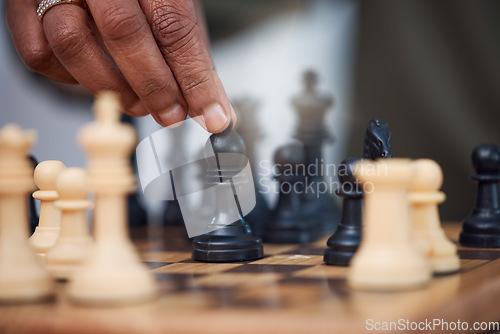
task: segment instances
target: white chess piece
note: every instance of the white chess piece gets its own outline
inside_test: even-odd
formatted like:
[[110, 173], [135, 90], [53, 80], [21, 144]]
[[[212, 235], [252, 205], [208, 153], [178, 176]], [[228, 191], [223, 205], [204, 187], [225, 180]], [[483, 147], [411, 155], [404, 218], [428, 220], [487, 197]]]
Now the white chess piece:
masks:
[[28, 157], [28, 153], [36, 138], [36, 133], [27, 131], [25, 132], [15, 125], [6, 125], [0, 132], [0, 278], [0, 302], [27, 302], [36, 301], [50, 297], [53, 293], [53, 283], [48, 273], [37, 258], [28, 243], [28, 215], [27, 196], [35, 187], [32, 176], [33, 168]]
[[59, 210], [55, 208], [54, 203], [58, 198], [58, 194], [56, 190], [56, 181], [58, 176], [66, 167], [61, 161], [55, 160], [49, 160], [39, 163], [36, 167], [34, 173], [34, 181], [39, 190], [33, 193], [34, 198], [40, 200], [40, 212], [39, 223], [29, 241], [31, 245], [34, 249], [37, 256], [43, 260], [48, 250], [54, 246], [59, 236], [60, 228], [61, 215]]
[[438, 274], [444, 274], [458, 271], [460, 267], [459, 259], [456, 247], [452, 242], [447, 239], [441, 225], [437, 206], [445, 200], [445, 194], [439, 191], [443, 180], [443, 174], [441, 168], [435, 161], [428, 159], [415, 160], [414, 164], [416, 171], [416, 175], [413, 180], [410, 193], [411, 213], [417, 243], [429, 260], [433, 271]]
[[383, 159], [375, 161], [364, 160], [355, 165], [354, 176], [363, 184], [364, 196], [363, 227], [363, 236], [359, 249], [352, 259], [351, 266], [347, 279], [350, 286], [356, 289], [371, 290], [400, 290], [418, 287], [427, 283], [431, 276], [431, 271], [427, 260], [416, 246], [413, 239], [411, 221], [409, 215], [409, 200], [408, 191], [415, 174], [412, 162], [408, 159]]
[[59, 279], [69, 279], [74, 271], [80, 267], [88, 256], [92, 243], [92, 239], [90, 235], [85, 212], [93, 206], [92, 202], [86, 199], [90, 191], [90, 185], [87, 174], [84, 169], [72, 167], [65, 170], [59, 175], [56, 184], [56, 189], [59, 195], [59, 200], [55, 202], [55, 207], [61, 211], [61, 224], [60, 235], [55, 245], [48, 252], [46, 256], [46, 264], [52, 276]]
[[136, 143], [136, 133], [130, 125], [120, 123], [120, 109], [118, 97], [110, 92], [99, 94], [94, 107], [96, 121], [86, 125], [80, 131], [78, 135], [79, 142], [88, 157], [88, 173], [95, 196], [94, 225], [94, 246], [82, 268], [75, 272], [68, 285], [68, 295], [74, 302], [89, 304], [113, 304], [120, 305], [142, 301], [153, 297], [158, 289], [153, 275], [141, 262], [128, 236], [127, 195], [135, 189], [136, 183], [130, 163], [130, 155]]

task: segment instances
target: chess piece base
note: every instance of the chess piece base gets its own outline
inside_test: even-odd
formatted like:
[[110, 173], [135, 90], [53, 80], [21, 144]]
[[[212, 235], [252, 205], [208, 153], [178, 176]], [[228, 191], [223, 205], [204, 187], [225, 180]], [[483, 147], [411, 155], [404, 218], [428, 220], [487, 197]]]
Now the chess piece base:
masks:
[[32, 263], [31, 267], [20, 268], [10, 267], [9, 272], [0, 272], [0, 303], [27, 303], [43, 301], [50, 299], [53, 295], [53, 283], [48, 274], [40, 268], [38, 268], [37, 263]]
[[431, 277], [431, 271], [427, 261], [413, 252], [405, 251], [395, 254], [391, 248], [384, 251], [380, 250], [368, 249], [369, 254], [362, 252], [358, 252], [351, 262], [351, 269], [347, 278], [349, 286], [355, 289], [375, 291], [393, 291], [404, 290], [421, 287], [428, 283]]
[[459, 243], [464, 246], [478, 248], [500, 248], [500, 214], [492, 214], [485, 216], [474, 216], [470, 217], [464, 222], [462, 231], [459, 237]]
[[500, 248], [500, 235], [483, 234], [477, 233], [473, 233], [461, 232], [459, 239], [459, 243], [463, 246], [467, 247], [482, 248]]
[[134, 251], [128, 244], [120, 243], [108, 243], [105, 245], [96, 245], [88, 259], [81, 268], [73, 273], [68, 286], [68, 294], [71, 300], [78, 304], [97, 305], [123, 305], [143, 302], [152, 299], [157, 292], [156, 285], [154, 278], [150, 271], [139, 261]]
[[354, 252], [342, 251], [326, 249], [324, 253], [324, 262], [329, 265], [346, 266], [348, 266], [351, 260], [354, 255]]
[[263, 257], [263, 250], [262, 246], [257, 246], [252, 248], [246, 249], [230, 249], [222, 250], [214, 249], [216, 250], [195, 248], [192, 254], [193, 259], [198, 261], [205, 262], [236, 262], [256, 260]]
[[[78, 292], [76, 286], [68, 295], [74, 303], [83, 305], [98, 306], [124, 305], [140, 303], [148, 301], [154, 298], [157, 290], [151, 287], [154, 281], [143, 275], [128, 275], [127, 279], [121, 282], [117, 288], [117, 282], [124, 279], [122, 277], [102, 278], [98, 285], [92, 284], [92, 289], [86, 289], [79, 285]], [[127, 289], [127, 285], [130, 287], [135, 287], [132, 289]], [[145, 286], [140, 286], [141, 283]]]
[[255, 260], [259, 259], [263, 257], [263, 247], [261, 238], [254, 235], [239, 222], [234, 225], [230, 225], [206, 234], [197, 237], [193, 239], [193, 246], [192, 259], [204, 262], [237, 262]]
[[434, 258], [430, 259], [430, 264], [433, 271], [435, 275], [443, 275], [455, 273], [460, 270], [460, 261], [458, 255], [447, 256], [449, 257], [438, 258]]
[[61, 280], [66, 280], [70, 278], [74, 271], [80, 268], [85, 260], [92, 245], [92, 239], [90, 238], [67, 238], [58, 244], [48, 252], [45, 258], [46, 266], [52, 277]]
[[324, 263], [331, 265], [348, 266], [352, 257], [354, 256], [359, 246], [361, 238], [361, 226], [350, 226], [341, 224], [338, 229], [327, 241], [327, 248], [324, 253]]

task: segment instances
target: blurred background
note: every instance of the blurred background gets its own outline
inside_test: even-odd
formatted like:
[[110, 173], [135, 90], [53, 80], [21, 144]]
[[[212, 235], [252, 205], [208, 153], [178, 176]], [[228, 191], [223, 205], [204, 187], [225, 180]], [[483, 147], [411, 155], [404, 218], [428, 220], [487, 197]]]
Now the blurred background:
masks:
[[[290, 100], [302, 90], [302, 74], [310, 68], [318, 74], [318, 90], [334, 97], [334, 104], [325, 115], [324, 123], [334, 139], [324, 144], [323, 150], [326, 163], [338, 164], [345, 156], [362, 156], [364, 131], [370, 119], [377, 118], [388, 123], [392, 133], [392, 152], [395, 157], [430, 158], [439, 162], [445, 172], [443, 189], [448, 199], [440, 208], [443, 220], [462, 220], [472, 208], [476, 189], [468, 177], [472, 172], [470, 154], [477, 144], [485, 142], [500, 143], [500, 2], [493, 0], [399, 0], [362, 1], [358, 0], [204, 0], [203, 4], [211, 39], [212, 55], [218, 72], [229, 96], [232, 100], [251, 99], [256, 105], [253, 117], [262, 135], [256, 144], [256, 160], [272, 162], [272, 155], [277, 147], [290, 141], [297, 125], [297, 116]], [[81, 125], [92, 120], [91, 108], [92, 96], [76, 86], [60, 85], [30, 72], [25, 68], [14, 49], [4, 20], [0, 34], [0, 127], [9, 122], [19, 123], [23, 128], [36, 128], [40, 136], [33, 153], [40, 160], [59, 159], [69, 166], [84, 166], [86, 160], [73, 138]], [[142, 139], [160, 128], [149, 116], [135, 120]], [[152, 212], [159, 211], [162, 203], [146, 202]], [[276, 197], [271, 194], [266, 199], [272, 204]], [[253, 175], [261, 178], [257, 169]]]

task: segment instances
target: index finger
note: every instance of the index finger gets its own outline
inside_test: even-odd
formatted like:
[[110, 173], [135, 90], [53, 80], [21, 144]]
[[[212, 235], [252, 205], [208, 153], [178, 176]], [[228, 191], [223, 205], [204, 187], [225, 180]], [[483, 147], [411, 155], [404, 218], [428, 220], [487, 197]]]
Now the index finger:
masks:
[[166, 126], [185, 119], [187, 108], [186, 103], [169, 68], [159, 50], [140, 6], [136, 0], [88, 0], [87, 3], [103, 41], [108, 51], [124, 76], [143, 103], [160, 125]]
[[233, 108], [230, 103], [223, 86], [214, 68], [204, 37], [203, 27], [199, 24], [195, 4], [192, 0], [164, 0], [160, 1], [140, 0], [140, 2], [162, 54], [172, 71], [183, 95], [189, 107], [189, 115], [194, 116], [203, 116], [207, 130], [216, 133], [225, 130], [230, 123], [231, 119], [235, 117]]

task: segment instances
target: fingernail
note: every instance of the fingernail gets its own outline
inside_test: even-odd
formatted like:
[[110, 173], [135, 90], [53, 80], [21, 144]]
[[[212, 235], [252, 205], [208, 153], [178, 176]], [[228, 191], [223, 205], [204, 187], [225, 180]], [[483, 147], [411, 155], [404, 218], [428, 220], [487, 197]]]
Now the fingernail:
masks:
[[208, 131], [215, 133], [219, 132], [224, 129], [228, 122], [228, 118], [224, 111], [220, 105], [216, 104], [211, 106], [205, 111], [204, 116], [205, 123]]
[[231, 106], [231, 116], [233, 123], [233, 130], [235, 129], [237, 124], [238, 118], [236, 113], [232, 105]]
[[184, 110], [181, 105], [177, 104], [170, 109], [168, 109], [163, 112], [158, 114], [158, 116], [162, 123], [167, 126], [172, 127], [176, 127], [182, 124], [186, 116]]

